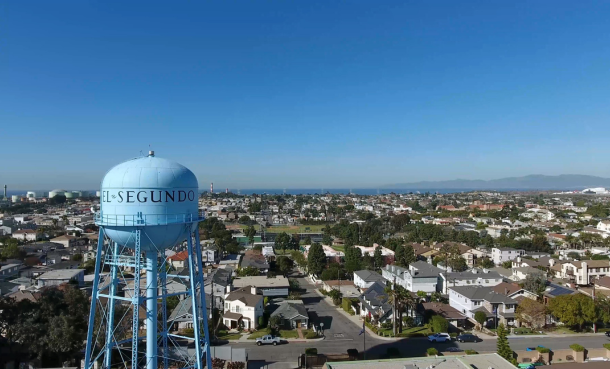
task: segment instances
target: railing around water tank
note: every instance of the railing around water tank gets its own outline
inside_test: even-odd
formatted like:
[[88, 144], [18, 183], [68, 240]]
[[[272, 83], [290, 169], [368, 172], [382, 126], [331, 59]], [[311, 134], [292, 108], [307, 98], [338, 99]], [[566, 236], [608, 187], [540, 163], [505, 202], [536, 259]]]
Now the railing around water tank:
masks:
[[189, 214], [146, 214], [140, 213], [124, 215], [118, 214], [103, 214], [99, 212], [95, 214], [95, 222], [97, 225], [108, 226], [134, 227], [135, 226], [161, 226], [191, 223], [205, 220], [204, 219], [203, 213]]

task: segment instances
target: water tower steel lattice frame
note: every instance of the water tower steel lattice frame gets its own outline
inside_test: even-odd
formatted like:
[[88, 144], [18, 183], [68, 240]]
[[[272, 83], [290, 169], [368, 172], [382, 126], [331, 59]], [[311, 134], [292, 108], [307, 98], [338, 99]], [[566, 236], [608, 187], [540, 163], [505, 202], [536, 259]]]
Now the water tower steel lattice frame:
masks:
[[[150, 213], [151, 209], [160, 209], [161, 204], [149, 204], [150, 197], [139, 193], [154, 195], [153, 191], [163, 192], [157, 188], [128, 186], [124, 188], [112, 187], [106, 191], [104, 185], [113, 168], [102, 183], [101, 211], [94, 217], [99, 229], [85, 359], [85, 369], [93, 369], [97, 362], [105, 369], [113, 367], [159, 369], [178, 368], [193, 369], [211, 368], [210, 346], [201, 249], [197, 224], [203, 220], [197, 209], [180, 214]], [[190, 187], [194, 187], [194, 203], [197, 204], [197, 181], [192, 172], [176, 163], [156, 158], [152, 152], [149, 156], [127, 162], [126, 174], [139, 170], [143, 173], [156, 170], [155, 166], [171, 166], [157, 170], [176, 174], [181, 171], [194, 178]], [[182, 322], [191, 320], [194, 337], [169, 332], [176, 318], [168, 322], [167, 302], [169, 297], [185, 297], [177, 306], [185, 306]], [[183, 248], [186, 240], [186, 267], [189, 273], [178, 273], [172, 269], [167, 250], [177, 251]], [[118, 191], [136, 191], [138, 200], [130, 207], [112, 207], [107, 204], [118, 200]], [[184, 291], [168, 292], [169, 280], [184, 286]], [[145, 321], [146, 335], [140, 335], [140, 318]], [[116, 209], [127, 209], [126, 214], [116, 214]], [[145, 352], [140, 351], [143, 341], [145, 341]], [[119, 283], [125, 283], [123, 295]], [[190, 348], [189, 342], [194, 344], [194, 350]], [[145, 317], [140, 316], [145, 307]], [[188, 201], [193, 201], [189, 192]], [[140, 285], [145, 280], [145, 288]], [[105, 279], [104, 272], [109, 273]], [[131, 282], [133, 289], [128, 288]]]

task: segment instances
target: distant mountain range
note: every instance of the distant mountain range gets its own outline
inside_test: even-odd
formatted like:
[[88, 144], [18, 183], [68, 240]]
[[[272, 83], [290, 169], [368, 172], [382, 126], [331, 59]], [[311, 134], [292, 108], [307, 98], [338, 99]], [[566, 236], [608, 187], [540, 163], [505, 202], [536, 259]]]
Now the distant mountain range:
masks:
[[411, 189], [415, 190], [428, 189], [453, 189], [476, 190], [568, 190], [576, 190], [595, 187], [610, 187], [610, 178], [605, 178], [586, 175], [572, 175], [571, 174], [554, 176], [540, 175], [531, 175], [520, 177], [511, 177], [492, 180], [473, 180], [459, 179], [443, 181], [424, 181], [409, 183], [401, 183], [383, 186], [383, 188], [390, 189]]

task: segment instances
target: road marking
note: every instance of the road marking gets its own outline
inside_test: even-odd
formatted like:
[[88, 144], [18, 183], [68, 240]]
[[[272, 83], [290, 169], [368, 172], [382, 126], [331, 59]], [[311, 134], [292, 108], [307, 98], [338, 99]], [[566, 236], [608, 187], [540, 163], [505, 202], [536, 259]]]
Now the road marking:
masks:
[[341, 333], [339, 334], [334, 334], [334, 338], [343, 338], [344, 336], [345, 335]]

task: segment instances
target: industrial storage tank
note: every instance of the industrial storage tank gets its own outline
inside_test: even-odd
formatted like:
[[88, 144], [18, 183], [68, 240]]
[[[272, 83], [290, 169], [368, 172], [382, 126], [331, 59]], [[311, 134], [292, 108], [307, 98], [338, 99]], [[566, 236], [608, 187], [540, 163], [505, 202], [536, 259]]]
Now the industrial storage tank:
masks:
[[96, 223], [104, 226], [107, 236], [123, 246], [134, 247], [135, 243], [134, 231], [138, 228], [145, 229], [146, 236], [141, 239], [142, 250], [154, 248], [159, 249], [171, 247], [185, 240], [187, 236], [196, 226], [199, 219], [198, 204], [198, 182], [195, 175], [187, 168], [176, 162], [154, 156], [152, 150], [148, 156], [133, 159], [116, 166], [105, 175], [101, 184], [101, 192], [100, 211], [96, 218]]
[[61, 189], [56, 189], [49, 192], [49, 198], [52, 198], [58, 195], [65, 195], [66, 191]]
[[75, 197], [73, 193], [73, 192], [68, 191], [64, 193], [64, 196], [68, 199], [74, 198]]
[[21, 201], [21, 197], [18, 195], [12, 195], [11, 198], [12, 202], [15, 203], [19, 202]]
[[28, 191], [26, 194], [26, 197], [29, 198], [36, 198], [36, 193], [32, 191]]
[[72, 191], [72, 195], [74, 198], [78, 198], [82, 197], [82, 192], [80, 191]]

